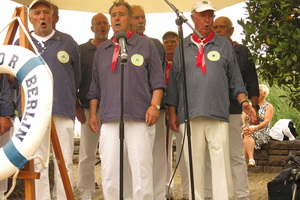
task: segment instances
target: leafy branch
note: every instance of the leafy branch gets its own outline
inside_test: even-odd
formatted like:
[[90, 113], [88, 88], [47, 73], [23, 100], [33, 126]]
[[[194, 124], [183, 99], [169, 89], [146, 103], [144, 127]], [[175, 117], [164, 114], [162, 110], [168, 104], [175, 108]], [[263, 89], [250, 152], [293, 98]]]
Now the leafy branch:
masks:
[[273, 84], [286, 85], [290, 92], [288, 96], [284, 96], [293, 107], [300, 111], [300, 28], [300, 0], [250, 0], [246, 4], [246, 9], [249, 15], [244, 19], [238, 20], [238, 22], [244, 29], [245, 39], [243, 40], [243, 44], [248, 46], [258, 67], [258, 72], [260, 77], [268, 82], [272, 86]]

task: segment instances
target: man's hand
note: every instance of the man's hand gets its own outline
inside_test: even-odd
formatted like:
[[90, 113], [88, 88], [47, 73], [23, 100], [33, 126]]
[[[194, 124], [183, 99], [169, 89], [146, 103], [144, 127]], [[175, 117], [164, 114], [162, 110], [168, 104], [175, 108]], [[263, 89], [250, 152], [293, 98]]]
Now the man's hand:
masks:
[[6, 132], [10, 130], [10, 129], [13, 125], [10, 119], [6, 117], [1, 117], [0, 115], [0, 136], [1, 136]]
[[148, 126], [150, 126], [154, 125], [158, 121], [160, 114], [159, 106], [157, 105], [161, 105], [160, 104], [163, 96], [164, 90], [160, 88], [159, 89], [155, 89], [153, 92], [151, 101], [150, 106], [147, 110], [145, 116], [145, 122], [146, 122]]
[[169, 121], [168, 119], [168, 124], [171, 129], [172, 130], [176, 132], [179, 132], [178, 115], [177, 117], [176, 111], [176, 107], [172, 106], [169, 106], [168, 109], [169, 109], [168, 111], [168, 115]]
[[243, 103], [242, 105], [242, 109], [249, 118], [249, 123], [251, 124], [255, 124], [257, 121], [258, 116], [257, 115], [257, 111], [248, 103]]
[[99, 128], [99, 121], [97, 116], [95, 115], [90, 115], [89, 124], [90, 129], [95, 133], [99, 134], [100, 133]]
[[76, 116], [78, 120], [81, 124], [85, 124], [86, 120], [86, 117], [84, 112], [84, 108], [83, 108], [80, 106], [76, 106]]
[[158, 121], [160, 113], [160, 109], [159, 111], [156, 107], [152, 106], [150, 106], [146, 112], [145, 119], [148, 126], [152, 126], [153, 125]]
[[99, 135], [100, 131], [99, 122], [97, 115], [97, 110], [99, 106], [100, 101], [97, 99], [91, 99], [90, 102], [89, 122], [89, 127], [94, 133], [98, 133]]
[[255, 108], [252, 106], [254, 109], [256, 113], [256, 121], [255, 119], [253, 123], [250, 123], [250, 125], [258, 125], [260, 121], [259, 116], [259, 110]]

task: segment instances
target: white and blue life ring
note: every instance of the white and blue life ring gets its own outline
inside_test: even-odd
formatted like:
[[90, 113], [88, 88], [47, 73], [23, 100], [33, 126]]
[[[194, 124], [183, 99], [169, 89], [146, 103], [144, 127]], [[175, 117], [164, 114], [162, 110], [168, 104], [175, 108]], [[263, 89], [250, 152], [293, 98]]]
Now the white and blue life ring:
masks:
[[43, 59], [27, 49], [19, 46], [8, 45], [0, 46], [0, 73], [5, 73], [13, 75], [20, 81], [24, 90], [25, 105], [22, 119], [19, 128], [15, 130], [11, 140], [4, 146], [0, 149], [0, 181], [14, 174], [19, 168], [19, 170], [28, 162], [28, 158], [32, 157], [36, 152], [49, 129], [51, 118], [53, 98], [53, 82], [52, 73]]

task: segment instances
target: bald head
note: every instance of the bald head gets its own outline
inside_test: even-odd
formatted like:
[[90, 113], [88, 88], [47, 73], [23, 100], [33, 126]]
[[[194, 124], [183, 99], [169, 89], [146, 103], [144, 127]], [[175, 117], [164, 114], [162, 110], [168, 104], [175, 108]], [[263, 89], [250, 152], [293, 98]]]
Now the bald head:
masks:
[[218, 17], [214, 22], [213, 29], [215, 33], [221, 36], [223, 36], [229, 39], [233, 33], [234, 29], [232, 22], [228, 17], [222, 16], [223, 17]]
[[110, 27], [107, 17], [103, 14], [101, 13], [97, 13], [99, 14], [94, 15], [91, 21], [91, 29], [94, 33], [95, 39], [94, 37], [93, 43], [96, 47], [97, 46], [104, 41], [107, 40]]
[[96, 24], [94, 23], [96, 23], [98, 18], [106, 19], [104, 20], [107, 21], [108, 23], [108, 21], [107, 17], [103, 14], [102, 13], [98, 13], [94, 15], [91, 21], [91, 24], [92, 26]]

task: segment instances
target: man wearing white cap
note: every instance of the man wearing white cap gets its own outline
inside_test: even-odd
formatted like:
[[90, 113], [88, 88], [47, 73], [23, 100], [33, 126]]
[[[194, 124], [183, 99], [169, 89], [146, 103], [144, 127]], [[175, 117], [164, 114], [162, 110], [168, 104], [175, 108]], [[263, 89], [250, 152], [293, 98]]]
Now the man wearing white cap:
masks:
[[[184, 97], [185, 92], [182, 84], [183, 76], [181, 72], [180, 55], [179, 47], [175, 50], [171, 74], [166, 94], [166, 104], [169, 105], [169, 124], [171, 129], [175, 131], [179, 131], [184, 135], [186, 125], [185, 123], [186, 119], [184, 105], [185, 98], [188, 102], [188, 110], [191, 128], [191, 142], [193, 163], [194, 181], [194, 190], [190, 195], [190, 200], [195, 193], [195, 199], [204, 199], [205, 178], [205, 162], [210, 158], [206, 158], [206, 147], [210, 155], [212, 170], [212, 179], [213, 199], [226, 200], [232, 196], [231, 173], [230, 169], [228, 133], [229, 109], [229, 95], [228, 90], [230, 89], [233, 95], [240, 104], [244, 112], [249, 113], [252, 122], [256, 117], [256, 113], [254, 109], [247, 101], [247, 95], [232, 46], [226, 38], [217, 35], [212, 31], [215, 9], [210, 1], [198, 1], [193, 5], [191, 17], [194, 23], [196, 30], [203, 36], [200, 38], [194, 33], [186, 37], [183, 44], [185, 60], [185, 65], [187, 81], [187, 98]], [[189, 166], [188, 145], [186, 139], [184, 149], [184, 155]]]
[[[72, 187], [73, 181], [73, 158], [72, 160], [74, 145], [74, 124], [76, 109], [77, 93], [81, 76], [80, 64], [79, 59], [78, 45], [71, 36], [53, 29], [52, 5], [49, 1], [43, 0], [35, 0], [29, 6], [29, 20], [34, 29], [31, 35], [32, 41], [52, 72], [54, 81], [53, 86], [53, 103], [52, 114], [65, 163], [70, 181]], [[35, 171], [40, 172], [41, 176], [40, 179], [36, 180], [36, 199], [41, 200], [47, 200], [51, 199], [48, 175], [48, 168], [44, 170], [39, 161], [35, 161]], [[55, 180], [52, 198], [62, 200], [67, 199], [60, 174], [55, 160]], [[41, 155], [45, 161], [46, 160], [48, 152], [47, 142], [46, 137], [35, 155]]]
[[[231, 168], [234, 190], [235, 196], [237, 200], [249, 200], [248, 180], [248, 176], [245, 158], [244, 155], [243, 139], [241, 134], [242, 124], [242, 110], [235, 98], [230, 95], [230, 106], [229, 111], [230, 115], [229, 120], [229, 138], [230, 148]], [[230, 42], [235, 50], [236, 56], [248, 95], [251, 100], [251, 104], [253, 108], [255, 108], [258, 113], [259, 108], [258, 103], [259, 91], [258, 80], [255, 66], [252, 60], [253, 59], [249, 59], [250, 55], [249, 50], [246, 46], [239, 44], [236, 42], [232, 41], [231, 37], [234, 31], [233, 25], [231, 21], [228, 17], [222, 16], [215, 19], [213, 29], [216, 34], [226, 37]], [[208, 190], [211, 190], [210, 186]], [[212, 192], [206, 192], [209, 194]], [[208, 179], [210, 182], [210, 177]]]

